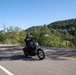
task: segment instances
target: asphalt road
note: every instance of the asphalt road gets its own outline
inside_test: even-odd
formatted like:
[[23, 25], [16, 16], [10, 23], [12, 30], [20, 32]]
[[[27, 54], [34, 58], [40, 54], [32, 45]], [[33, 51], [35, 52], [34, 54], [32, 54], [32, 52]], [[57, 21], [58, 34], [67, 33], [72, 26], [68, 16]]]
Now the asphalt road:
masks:
[[0, 75], [76, 75], [76, 49], [70, 49], [60, 48], [56, 48], [42, 47], [42, 48], [44, 51], [46, 55], [45, 59], [43, 60], [39, 60], [37, 56], [33, 57], [30, 57], [26, 58], [23, 53], [22, 48], [24, 47], [18, 46], [5, 46], [7, 45], [3, 46], [1, 44], [0, 49]]

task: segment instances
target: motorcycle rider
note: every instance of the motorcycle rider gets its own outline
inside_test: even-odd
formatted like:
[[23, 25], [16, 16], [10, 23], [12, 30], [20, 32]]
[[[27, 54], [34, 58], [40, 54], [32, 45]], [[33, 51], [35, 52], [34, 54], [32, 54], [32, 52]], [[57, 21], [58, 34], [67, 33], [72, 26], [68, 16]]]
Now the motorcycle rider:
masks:
[[33, 56], [37, 55], [41, 61], [43, 58], [44, 60], [45, 56], [44, 51], [38, 46], [36, 41], [34, 40], [37, 39], [33, 37], [28, 34], [27, 33], [25, 40], [26, 45], [23, 49], [23, 51], [26, 57], [29, 56], [27, 55]]
[[30, 42], [32, 41], [32, 37], [28, 34], [27, 33], [25, 40], [26, 46], [29, 53], [30, 50], [30, 46], [31, 48]]

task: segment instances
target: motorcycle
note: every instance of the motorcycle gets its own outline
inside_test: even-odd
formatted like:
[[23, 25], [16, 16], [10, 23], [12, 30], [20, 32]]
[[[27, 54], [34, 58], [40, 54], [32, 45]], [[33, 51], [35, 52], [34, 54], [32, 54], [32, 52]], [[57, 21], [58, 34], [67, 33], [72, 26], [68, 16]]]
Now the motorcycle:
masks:
[[40, 60], [43, 60], [45, 57], [45, 53], [44, 52], [39, 45], [37, 41], [33, 41], [30, 46], [28, 50], [28, 47], [25, 46], [23, 49], [24, 54], [27, 58], [30, 54], [30, 56], [36, 56], [37, 55]]

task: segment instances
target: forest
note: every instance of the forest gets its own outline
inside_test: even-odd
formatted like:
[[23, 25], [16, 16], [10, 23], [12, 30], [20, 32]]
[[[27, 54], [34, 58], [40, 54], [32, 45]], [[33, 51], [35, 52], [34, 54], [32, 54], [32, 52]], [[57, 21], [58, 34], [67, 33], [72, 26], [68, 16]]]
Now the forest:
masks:
[[[67, 48], [65, 47], [72, 48], [76, 48], [76, 17], [75, 19], [71, 19], [59, 21], [53, 22], [47, 25], [45, 24], [43, 25], [33, 26], [25, 30], [20, 29], [22, 28], [10, 26], [10, 28], [9, 26], [6, 30], [2, 29], [4, 30], [0, 30], [0, 44], [9, 44], [24, 45], [25, 44], [24, 40], [26, 36], [27, 32], [29, 35], [30, 33], [32, 37], [36, 37], [38, 39], [36, 39], [39, 43], [41, 46], [57, 47], [63, 47]], [[48, 36], [43, 36], [46, 34], [48, 34]]]

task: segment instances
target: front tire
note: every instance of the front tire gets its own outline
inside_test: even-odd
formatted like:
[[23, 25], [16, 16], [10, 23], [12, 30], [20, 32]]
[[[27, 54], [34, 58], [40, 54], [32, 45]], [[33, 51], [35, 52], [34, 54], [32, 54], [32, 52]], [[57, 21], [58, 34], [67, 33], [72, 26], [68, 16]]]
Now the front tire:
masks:
[[37, 52], [37, 54], [40, 60], [43, 60], [45, 58], [45, 54], [43, 50], [41, 49], [40, 48]]

